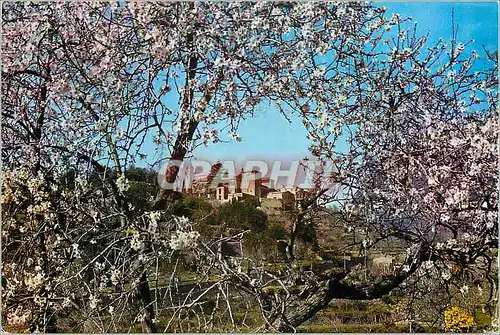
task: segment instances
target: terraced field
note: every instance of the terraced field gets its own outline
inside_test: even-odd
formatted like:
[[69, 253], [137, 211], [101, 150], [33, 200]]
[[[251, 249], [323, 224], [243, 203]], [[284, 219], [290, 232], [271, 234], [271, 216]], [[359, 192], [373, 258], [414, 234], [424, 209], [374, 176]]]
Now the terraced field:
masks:
[[373, 301], [361, 301], [337, 300], [331, 302], [328, 306], [296, 330], [303, 332], [315, 333], [330, 332], [339, 332], [343, 333], [358, 332], [369, 332], [386, 333], [409, 332], [409, 326], [396, 322], [391, 310], [391, 306], [379, 300]]

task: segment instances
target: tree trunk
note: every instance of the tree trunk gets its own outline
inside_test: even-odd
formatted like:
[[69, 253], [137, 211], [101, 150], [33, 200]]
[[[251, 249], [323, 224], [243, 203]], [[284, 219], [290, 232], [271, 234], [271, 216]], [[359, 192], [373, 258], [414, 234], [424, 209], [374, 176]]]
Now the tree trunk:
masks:
[[[183, 133], [178, 136], [174, 145], [173, 151], [170, 159], [174, 161], [183, 161], [187, 152], [187, 145], [191, 140], [198, 125], [198, 121], [191, 120], [187, 132]], [[152, 207], [153, 210], [159, 210], [164, 209], [169, 202], [180, 198], [181, 193], [169, 188], [161, 188], [158, 193]], [[175, 165], [166, 168], [164, 180], [167, 184], [174, 184], [179, 173], [180, 167]]]
[[[172, 160], [183, 161], [188, 150], [188, 145], [192, 139], [195, 131], [198, 126], [199, 122], [193, 119], [189, 119], [189, 115], [188, 111], [193, 102], [194, 90], [188, 86], [189, 81], [195, 78], [198, 59], [196, 54], [194, 52], [189, 56], [187, 68], [186, 89], [180, 111], [184, 112], [185, 118], [180, 122], [187, 122], [188, 126], [186, 130], [178, 135], [175, 142], [172, 154], [170, 158]], [[154, 322], [154, 309], [151, 302], [151, 294], [146, 271], [144, 268], [139, 285], [139, 299], [146, 311], [146, 315], [142, 322], [142, 328], [144, 332], [156, 332], [156, 326]], [[172, 189], [168, 189], [162, 188], [158, 193], [156, 198], [152, 206], [152, 210], [160, 210], [165, 208], [168, 203], [180, 197], [180, 193]], [[176, 181], [180, 168], [174, 165], [167, 168], [165, 175], [165, 182], [172, 184]], [[188, 41], [193, 41], [193, 32], [188, 35]]]
[[291, 311], [287, 309], [279, 321], [277, 328], [279, 332], [294, 332], [296, 327], [302, 324], [313, 316], [319, 311], [328, 305], [328, 304], [332, 299], [327, 282], [322, 285], [315, 293], [305, 300], [299, 301], [299, 305]]
[[[178, 135], [174, 144], [170, 160], [175, 161], [183, 161], [188, 150], [188, 147], [198, 126], [199, 122], [193, 118], [190, 119], [189, 111], [192, 106], [194, 97], [194, 89], [190, 86], [190, 82], [195, 79], [198, 63], [198, 58], [195, 52], [194, 52], [189, 55], [187, 63], [185, 89], [182, 103], [180, 107], [182, 117], [181, 124], [181, 131]], [[171, 189], [162, 188], [158, 193], [152, 208], [156, 210], [165, 208], [165, 207], [169, 200], [175, 199], [181, 196], [175, 190]], [[180, 168], [174, 165], [169, 167], [168, 167], [165, 173], [164, 181], [169, 184], [173, 184], [177, 178]], [[189, 33], [187, 37], [188, 44], [192, 42], [194, 38], [193, 33]], [[210, 91], [205, 94], [207, 104], [211, 97]], [[187, 129], [182, 129], [183, 124], [187, 124]]]
[[370, 284], [354, 284], [347, 282], [345, 278], [347, 273], [343, 272], [331, 274], [329, 279], [316, 288], [312, 288], [310, 293], [305, 300], [300, 300], [293, 306], [287, 307], [278, 322], [277, 329], [281, 332], [292, 332], [299, 326], [312, 317], [319, 311], [328, 305], [331, 300], [336, 299], [367, 300], [377, 299], [389, 293], [413, 273], [417, 270], [425, 257], [422, 257], [424, 253], [417, 255], [417, 262], [410, 262], [412, 268], [408, 272], [382, 279]]
[[139, 297], [143, 308], [145, 312], [144, 316], [141, 320], [141, 324], [143, 332], [148, 333], [156, 333], [157, 329], [155, 321], [155, 314], [154, 307], [152, 302], [149, 284], [147, 278], [147, 272], [144, 268], [141, 276], [139, 285], [138, 290]]

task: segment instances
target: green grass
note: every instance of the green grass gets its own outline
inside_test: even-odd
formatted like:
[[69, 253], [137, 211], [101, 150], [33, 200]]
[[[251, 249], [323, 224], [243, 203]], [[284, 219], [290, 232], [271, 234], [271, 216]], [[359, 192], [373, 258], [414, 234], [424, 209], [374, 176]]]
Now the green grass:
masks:
[[285, 270], [286, 268], [286, 264], [284, 263], [269, 263], [271, 264], [267, 264], [264, 266], [264, 270], [268, 271], [272, 271]]
[[343, 310], [327, 308], [318, 312], [316, 316], [333, 317], [358, 317], [367, 316], [386, 315], [390, 314], [390, 310], [355, 310], [357, 309]]
[[491, 323], [491, 317], [488, 313], [484, 313], [481, 311], [475, 311], [474, 314], [474, 319], [476, 326], [478, 329], [482, 329], [488, 327]]
[[378, 323], [378, 324], [373, 323], [369, 324], [313, 324], [301, 326], [296, 329], [300, 332], [313, 333], [329, 333], [333, 332], [350, 333], [375, 332], [378, 333], [387, 333], [406, 332], [406, 327], [402, 326], [387, 324]]

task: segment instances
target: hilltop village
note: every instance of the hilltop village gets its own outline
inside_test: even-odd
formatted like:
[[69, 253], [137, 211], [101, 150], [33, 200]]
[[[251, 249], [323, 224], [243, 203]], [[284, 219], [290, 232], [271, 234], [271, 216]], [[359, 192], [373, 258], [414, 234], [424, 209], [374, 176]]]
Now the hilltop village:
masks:
[[223, 181], [214, 183], [216, 187], [212, 184], [221, 167], [220, 163], [213, 165], [210, 173], [204, 176], [200, 176], [194, 179], [189, 186], [183, 186], [183, 193], [204, 198], [209, 202], [215, 205], [246, 199], [254, 199], [259, 202], [261, 209], [266, 212], [289, 210], [296, 208], [301, 200], [312, 194], [312, 189], [306, 189], [295, 186], [282, 187], [278, 187], [275, 181], [263, 175], [258, 170], [245, 171], [241, 170], [234, 179], [228, 178], [227, 172], [223, 173]]

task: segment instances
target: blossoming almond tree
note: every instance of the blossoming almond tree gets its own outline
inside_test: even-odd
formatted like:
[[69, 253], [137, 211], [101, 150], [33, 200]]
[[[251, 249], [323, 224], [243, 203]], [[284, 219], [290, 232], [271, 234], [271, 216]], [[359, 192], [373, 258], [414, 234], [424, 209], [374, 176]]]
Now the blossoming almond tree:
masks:
[[[349, 21], [337, 20], [337, 7], [281, 4], [205, 4], [117, 3], [112, 5], [80, 2], [63, 4], [6, 3], [4, 7], [3, 99], [4, 111], [3, 115], [4, 165], [13, 173], [10, 194], [17, 195], [6, 202], [6, 214], [12, 209], [12, 229], [17, 233], [25, 218], [14, 213], [32, 210], [31, 205], [39, 206], [44, 216], [34, 215], [32, 229], [21, 232], [22, 236], [38, 236], [37, 244], [23, 237], [17, 250], [30, 247], [40, 251], [40, 259], [33, 261], [17, 251], [11, 262], [15, 269], [6, 268], [6, 273], [18, 272], [22, 276], [46, 277], [46, 281], [67, 283], [90, 268], [102, 269], [100, 258], [104, 257], [109, 265], [123, 269], [127, 260], [106, 255], [131, 239], [131, 249], [138, 251], [145, 248], [136, 230], [130, 227], [135, 215], [126, 198], [127, 184], [124, 174], [127, 165], [141, 157], [144, 144], [152, 141], [171, 150], [169, 158], [181, 160], [198, 143], [217, 142], [219, 138], [216, 127], [226, 124], [233, 138], [240, 118], [252, 114], [256, 105], [263, 100], [286, 102], [299, 88], [306, 93], [312, 89], [300, 87], [303, 80], [313, 75], [314, 66], [303, 69], [303, 62], [322, 39], [334, 37], [329, 45], [342, 50], [343, 40], [356, 35], [354, 27], [377, 18], [382, 11], [354, 4], [345, 7], [349, 12]], [[65, 293], [57, 292], [64, 284], [53, 283], [34, 295], [35, 300], [26, 299], [26, 307], [35, 301], [35, 307], [21, 309], [30, 315], [14, 319], [28, 321], [32, 329], [53, 330], [59, 300], [72, 301]], [[154, 330], [154, 316], [145, 267], [140, 269], [139, 295], [146, 311], [144, 319], [147, 330]], [[97, 308], [99, 299], [95, 289], [86, 285], [87, 292], [83, 293], [91, 311]], [[47, 240], [65, 240], [60, 252], [70, 255], [62, 265], [57, 247], [50, 244], [53, 253], [45, 252]], [[16, 290], [23, 290], [22, 280], [8, 280], [11, 299], [17, 300]], [[38, 187], [28, 192], [17, 187], [36, 177]], [[65, 188], [58, 190], [56, 186], [67, 173], [73, 174]], [[165, 192], [161, 192], [154, 208], [164, 208]], [[301, 60], [294, 57], [297, 45], [301, 50]], [[321, 42], [323, 53], [329, 49], [328, 43]], [[78, 264], [75, 260], [87, 254], [87, 258]], [[171, 242], [170, 247], [186, 244]], [[18, 169], [23, 169], [22, 177], [18, 177]], [[175, 169], [169, 178], [175, 178]]]
[[[214, 310], [199, 317], [199, 329], [213, 329], [217, 315], [225, 317], [231, 329], [237, 329], [232, 309], [239, 297], [260, 307], [265, 328], [287, 331], [303, 323], [334, 298], [373, 299], [400, 285], [427, 260], [446, 261], [464, 256], [464, 247], [442, 247], [454, 242], [436, 240], [435, 234], [443, 229], [451, 233], [458, 246], [465, 242], [470, 253], [467, 262], [484, 255], [488, 245], [493, 245], [496, 195], [493, 191], [495, 155], [490, 151], [495, 132], [495, 72], [471, 74], [472, 59], [460, 59], [464, 45], [424, 49], [425, 40], [404, 31], [401, 17], [384, 18], [384, 8], [358, 3], [98, 3], [10, 3], [3, 4], [2, 86], [3, 196], [3, 303], [8, 322], [41, 331], [57, 331], [58, 316], [74, 314], [101, 331], [117, 330], [116, 323], [142, 321], [143, 331], [163, 331], [156, 326], [159, 316], [169, 319], [165, 331], [174, 323], [182, 324], [187, 312], [203, 311], [207, 297], [217, 297]], [[328, 159], [340, 156], [341, 182], [357, 213], [369, 219], [370, 232], [384, 238], [391, 235], [415, 244], [400, 275], [371, 283], [351, 283], [348, 271], [335, 271], [304, 279], [291, 266], [283, 279], [258, 268], [247, 274], [221, 255], [222, 242], [231, 237], [201, 238], [192, 222], [169, 215], [172, 192], [162, 189], [146, 214], [131, 206], [126, 169], [156, 147], [158, 159], [183, 160], [197, 145], [221, 142], [227, 134], [239, 141], [238, 124], [265, 103], [272, 103], [285, 116], [299, 112], [309, 130], [313, 154]], [[178, 287], [178, 263], [188, 259], [197, 264], [198, 281], [186, 292]], [[276, 283], [287, 290], [298, 281], [308, 281], [303, 292], [282, 297], [266, 293], [263, 286]], [[335, 145], [344, 132], [350, 133], [351, 151], [336, 154]], [[174, 264], [164, 287], [160, 287], [162, 263]], [[172, 166], [165, 175], [165, 183], [174, 182], [179, 170]], [[318, 201], [310, 201], [303, 211], [318, 212]], [[443, 69], [435, 69], [447, 50], [451, 52]], [[453, 159], [460, 153], [461, 165], [456, 167]], [[483, 109], [473, 114], [472, 103]], [[471, 207], [460, 207], [472, 201]]]
[[[455, 282], [450, 281], [452, 264], [489, 283], [490, 291], [489, 301], [495, 303], [496, 282], [493, 278], [496, 260], [491, 252], [498, 246], [498, 170], [497, 59], [487, 51], [482, 55], [487, 61], [477, 66], [479, 55], [477, 51], [466, 52], [466, 43], [458, 43], [455, 38], [448, 44], [440, 40], [433, 46], [425, 47], [425, 37], [419, 38], [398, 15], [394, 15], [387, 29], [395, 29], [394, 37], [381, 37], [377, 45], [369, 46], [370, 53], [358, 52], [357, 65], [331, 82], [331, 89], [336, 91], [343, 103], [334, 110], [303, 111], [304, 122], [313, 141], [313, 151], [324, 160], [335, 160], [340, 172], [336, 180], [342, 185], [341, 191], [332, 196], [322, 196], [323, 203], [335, 203], [341, 208], [346, 220], [362, 217], [366, 222], [362, 249], [368, 250], [388, 240], [399, 240], [408, 245], [407, 261], [401, 265], [396, 275], [361, 284], [351, 284], [347, 277], [340, 281], [326, 281], [327, 285], [313, 294], [307, 311], [312, 314], [333, 298], [372, 299], [380, 297], [401, 284], [408, 284], [417, 277], [428, 283], [424, 286], [418, 285], [418, 290], [430, 290], [438, 281], [444, 292], [449, 292]], [[306, 314], [302, 309], [298, 314], [292, 310], [287, 318], [292, 327], [300, 324]], [[310, 207], [299, 212], [298, 217], [303, 218], [313, 212], [323, 210], [315, 203], [309, 203]], [[338, 151], [338, 144], [344, 141], [350, 146], [347, 152]], [[461, 295], [469, 290], [460, 288]], [[429, 279], [435, 281], [429, 286]]]

